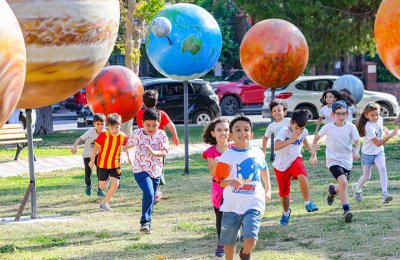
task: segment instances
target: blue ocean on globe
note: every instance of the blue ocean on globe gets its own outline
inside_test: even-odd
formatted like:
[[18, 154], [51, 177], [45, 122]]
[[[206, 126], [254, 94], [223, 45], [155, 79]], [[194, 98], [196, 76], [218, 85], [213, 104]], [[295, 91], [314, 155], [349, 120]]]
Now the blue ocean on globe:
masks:
[[[152, 65], [162, 74], [167, 77], [180, 80], [189, 80], [201, 77], [211, 70], [217, 61], [220, 55], [222, 47], [222, 35], [218, 24], [212, 15], [202, 8], [197, 5], [182, 3], [169, 6], [170, 7], [164, 9], [152, 20], [147, 31], [146, 40], [146, 52]], [[171, 32], [166, 37], [159, 37], [154, 34], [151, 29], [153, 23], [157, 17], [165, 17], [171, 22], [172, 28]]]

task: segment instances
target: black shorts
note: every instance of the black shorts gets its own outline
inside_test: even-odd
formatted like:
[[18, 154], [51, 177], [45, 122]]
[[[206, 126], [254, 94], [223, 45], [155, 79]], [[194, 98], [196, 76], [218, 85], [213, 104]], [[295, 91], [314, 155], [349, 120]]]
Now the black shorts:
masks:
[[345, 175], [347, 179], [347, 181], [350, 181], [350, 178], [351, 170], [348, 170], [342, 167], [337, 165], [334, 165], [329, 168], [329, 169], [335, 179], [336, 179], [342, 175]]
[[120, 179], [121, 172], [121, 168], [120, 167], [118, 168], [107, 169], [105, 168], [98, 168], [98, 179], [101, 181], [107, 181], [109, 177], [113, 177], [119, 179]]

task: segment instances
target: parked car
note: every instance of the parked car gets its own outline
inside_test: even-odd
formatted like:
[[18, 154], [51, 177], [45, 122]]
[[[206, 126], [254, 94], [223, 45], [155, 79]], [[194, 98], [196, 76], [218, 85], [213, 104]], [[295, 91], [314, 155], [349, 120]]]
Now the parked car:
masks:
[[[218, 103], [218, 98], [212, 91], [208, 81], [198, 80], [190, 80], [188, 86], [189, 105], [188, 110], [190, 123], [197, 124], [206, 124], [222, 114]], [[157, 108], [166, 112], [173, 122], [184, 122], [183, 94], [184, 95], [183, 81], [181, 81], [165, 78], [150, 78], [142, 80], [145, 90], [154, 89], [159, 92], [159, 96]], [[88, 106], [84, 106], [78, 114], [78, 127], [84, 127], [93, 123], [93, 116]]]
[[[275, 99], [280, 99], [285, 100], [288, 104], [288, 114], [290, 115], [295, 109], [301, 109], [306, 111], [310, 119], [317, 119], [319, 116], [319, 111], [322, 105], [320, 100], [324, 91], [332, 88], [334, 81], [340, 77], [332, 75], [330, 76], [301, 76], [287, 86], [275, 89]], [[380, 115], [383, 117], [396, 116], [398, 112], [398, 103], [396, 97], [390, 94], [379, 92], [365, 90], [362, 100], [357, 105], [357, 112], [361, 113], [368, 102], [375, 102], [381, 105]], [[269, 89], [264, 92], [264, 104], [262, 110], [263, 117], [271, 117], [271, 112], [269, 108], [269, 104], [271, 100], [271, 89]]]
[[66, 99], [66, 101], [64, 106], [65, 108], [77, 113], [80, 111], [83, 106], [87, 104], [86, 95], [86, 88], [84, 88], [80, 90], [72, 96]]
[[217, 94], [220, 101], [220, 104], [222, 115], [234, 115], [239, 112], [243, 112], [249, 114], [258, 114], [262, 111], [264, 92], [266, 88], [254, 83], [251, 79], [247, 77], [243, 70], [239, 70], [232, 75], [221, 82], [216, 82], [212, 84], [213, 91]]

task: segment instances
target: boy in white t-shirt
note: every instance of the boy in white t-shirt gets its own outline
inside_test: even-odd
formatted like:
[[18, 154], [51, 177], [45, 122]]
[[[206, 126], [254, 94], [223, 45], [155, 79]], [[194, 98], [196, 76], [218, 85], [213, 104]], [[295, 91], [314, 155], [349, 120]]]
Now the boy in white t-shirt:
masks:
[[[250, 141], [254, 135], [252, 128], [252, 122], [246, 117], [241, 115], [233, 119], [229, 125], [230, 137], [235, 144], [235, 148], [232, 148], [224, 152], [217, 163], [215, 180], [220, 183], [221, 186], [225, 188], [223, 192], [223, 202], [219, 210], [223, 212], [221, 229], [220, 242], [224, 247], [226, 259], [234, 259], [236, 244], [238, 240], [240, 227], [242, 227], [242, 236], [244, 240], [243, 248], [240, 251], [240, 259], [250, 259], [250, 255], [256, 244], [260, 227], [261, 219], [265, 210], [265, 201], [271, 198], [271, 188], [268, 170], [264, 155], [260, 149], [250, 148]], [[265, 191], [261, 183], [261, 178], [264, 181]]]
[[[85, 191], [86, 195], [90, 196], [92, 192], [92, 183], [91, 179], [92, 175], [92, 170], [89, 166], [89, 161], [90, 163], [92, 151], [96, 140], [99, 134], [105, 131], [105, 124], [106, 118], [104, 114], [100, 113], [96, 113], [93, 117], [93, 122], [94, 128], [89, 129], [85, 133], [75, 140], [71, 151], [74, 155], [77, 152], [78, 146], [82, 141], [85, 141], [84, 147], [82, 153], [83, 158], [84, 162], [85, 172], [85, 179], [86, 187]], [[97, 193], [99, 197], [100, 196], [104, 197], [106, 195], [99, 187]]]
[[[353, 161], [359, 159], [360, 141], [359, 142], [360, 137], [355, 125], [346, 120], [348, 115], [347, 106], [344, 101], [335, 101], [332, 106], [332, 115], [334, 118], [334, 122], [324, 125], [315, 136], [313, 142], [313, 154], [310, 162], [317, 165], [316, 153], [318, 140], [326, 135], [326, 165], [338, 183], [338, 185], [329, 184], [327, 200], [328, 205], [332, 205], [335, 196], [340, 195], [340, 198], [344, 212], [343, 215], [346, 222], [351, 222], [353, 215], [350, 209], [348, 198], [347, 190], [350, 174], [352, 169]], [[354, 149], [352, 145], [354, 142]]]
[[311, 149], [306, 138], [308, 134], [308, 131], [305, 126], [308, 120], [307, 112], [301, 110], [297, 110], [292, 113], [292, 115], [289, 127], [282, 128], [276, 138], [276, 144], [275, 146], [276, 156], [273, 164], [277, 182], [278, 183], [280, 200], [283, 208], [283, 213], [280, 222], [280, 226], [288, 226], [291, 212], [289, 205], [290, 182], [292, 178], [298, 179], [301, 192], [305, 201], [305, 207], [308, 212], [313, 212], [320, 209], [310, 199], [309, 188], [306, 170], [303, 163], [301, 151], [303, 143], [310, 152]]

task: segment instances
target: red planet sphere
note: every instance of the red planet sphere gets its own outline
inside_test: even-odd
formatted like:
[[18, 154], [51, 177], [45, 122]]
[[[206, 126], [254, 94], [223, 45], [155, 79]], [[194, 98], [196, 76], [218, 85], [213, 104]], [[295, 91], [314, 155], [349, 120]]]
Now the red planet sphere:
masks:
[[255, 24], [246, 34], [241, 42], [240, 51], [240, 62], [247, 76], [260, 85], [269, 88], [275, 88], [284, 86], [295, 80], [304, 70], [308, 61], [309, 52], [307, 43], [305, 38], [299, 29], [292, 24], [284, 20], [278, 19], [267, 19]]
[[102, 69], [96, 77], [91, 81], [87, 87], [86, 97], [87, 97], [88, 104], [93, 113], [102, 113], [106, 115], [110, 113], [117, 113], [122, 116], [122, 121], [125, 122], [133, 118], [141, 108], [143, 104], [143, 97], [144, 89], [140, 80], [134, 72], [127, 68], [122, 66], [109, 66]]
[[400, 24], [400, 1], [396, 0], [384, 0], [380, 5], [376, 16], [374, 28], [374, 35], [376, 43], [377, 49], [381, 59], [388, 70], [396, 77], [400, 79], [400, 36], [399, 32]]

